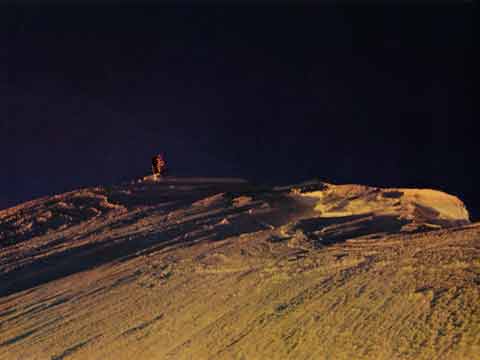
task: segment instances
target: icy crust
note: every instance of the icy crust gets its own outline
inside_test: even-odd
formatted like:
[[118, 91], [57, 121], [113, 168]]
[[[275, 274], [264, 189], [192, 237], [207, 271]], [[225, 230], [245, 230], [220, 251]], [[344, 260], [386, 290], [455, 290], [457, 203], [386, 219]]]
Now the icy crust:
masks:
[[0, 245], [7, 245], [20, 242], [33, 237], [43, 235], [49, 232], [61, 230], [83, 222], [87, 222], [107, 213], [114, 211], [121, 212], [125, 210], [123, 206], [110, 202], [108, 197], [103, 189], [97, 188], [69, 192], [68, 193], [31, 201], [6, 210], [0, 211]]
[[338, 185], [323, 183], [319, 190], [310, 191], [301, 187], [292, 189], [292, 192], [307, 197], [315, 199], [315, 211], [322, 217], [342, 217], [367, 214], [395, 216], [402, 220], [406, 220], [410, 224], [432, 226], [454, 226], [470, 224], [469, 214], [463, 202], [455, 196], [437, 190], [425, 189], [382, 188], [359, 185]]

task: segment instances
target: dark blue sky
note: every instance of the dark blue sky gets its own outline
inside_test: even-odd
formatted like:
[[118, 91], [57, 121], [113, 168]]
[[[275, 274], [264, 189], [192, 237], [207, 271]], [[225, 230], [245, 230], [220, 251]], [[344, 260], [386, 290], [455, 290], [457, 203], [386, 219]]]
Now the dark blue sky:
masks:
[[0, 63], [1, 96], [0, 103], [0, 209], [36, 197], [89, 185], [115, 183], [147, 174], [151, 155], [164, 150], [174, 175], [237, 176], [261, 182], [280, 184], [317, 177], [334, 182], [350, 182], [386, 186], [436, 187], [461, 196], [476, 214], [480, 208], [477, 140], [475, 136], [472, 71], [474, 62], [473, 5], [440, 6], [272, 7], [185, 7], [79, 6], [14, 6], [2, 8]]

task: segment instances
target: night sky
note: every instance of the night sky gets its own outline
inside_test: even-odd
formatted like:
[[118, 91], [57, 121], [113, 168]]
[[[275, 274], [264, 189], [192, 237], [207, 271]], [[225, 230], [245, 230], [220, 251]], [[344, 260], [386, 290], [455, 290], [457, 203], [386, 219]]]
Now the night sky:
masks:
[[235, 176], [266, 184], [289, 184], [316, 177], [333, 183], [358, 183], [389, 187], [427, 187], [440, 189], [461, 197], [476, 218], [480, 213], [480, 175], [478, 169], [478, 132], [474, 125], [473, 88], [474, 41], [472, 4], [427, 6], [260, 6], [219, 8], [211, 6], [151, 7], [107, 5], [4, 6], [0, 10], [0, 209], [34, 198], [96, 184], [114, 184], [148, 174], [151, 156], [164, 150], [173, 176]]

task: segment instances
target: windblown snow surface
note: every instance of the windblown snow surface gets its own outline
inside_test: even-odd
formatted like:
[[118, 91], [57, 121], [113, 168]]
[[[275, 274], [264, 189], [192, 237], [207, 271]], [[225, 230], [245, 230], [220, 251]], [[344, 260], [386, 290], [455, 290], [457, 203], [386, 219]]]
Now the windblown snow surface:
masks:
[[0, 359], [470, 359], [480, 359], [480, 225], [470, 223], [466, 209], [459, 199], [439, 191], [408, 189], [385, 189], [356, 185], [335, 185], [315, 181], [298, 185], [273, 188], [257, 187], [238, 179], [166, 178], [156, 181], [149, 177], [118, 186], [89, 188], [35, 200], [0, 212]]

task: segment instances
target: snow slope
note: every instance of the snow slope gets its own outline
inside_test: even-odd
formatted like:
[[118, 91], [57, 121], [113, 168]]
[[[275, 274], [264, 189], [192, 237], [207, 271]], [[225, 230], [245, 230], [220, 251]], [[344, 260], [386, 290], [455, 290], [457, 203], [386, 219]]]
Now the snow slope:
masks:
[[89, 188], [32, 201], [0, 212], [0, 359], [304, 359], [479, 359], [480, 349], [480, 226], [469, 222], [468, 213], [459, 199], [439, 191], [407, 189], [380, 189], [357, 185], [336, 185], [317, 182], [278, 188], [257, 187], [239, 179], [165, 178], [157, 182], [148, 177], [117, 186]]

